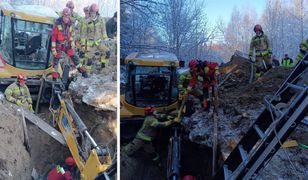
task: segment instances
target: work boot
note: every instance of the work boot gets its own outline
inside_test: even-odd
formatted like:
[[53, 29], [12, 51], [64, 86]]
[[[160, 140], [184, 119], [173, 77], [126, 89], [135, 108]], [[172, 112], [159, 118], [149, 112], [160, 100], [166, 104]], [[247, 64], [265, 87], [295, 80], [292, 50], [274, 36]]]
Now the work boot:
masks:
[[88, 73], [87, 73], [85, 68], [83, 66], [78, 68], [77, 69], [79, 73], [81, 73], [84, 78], [88, 78]]

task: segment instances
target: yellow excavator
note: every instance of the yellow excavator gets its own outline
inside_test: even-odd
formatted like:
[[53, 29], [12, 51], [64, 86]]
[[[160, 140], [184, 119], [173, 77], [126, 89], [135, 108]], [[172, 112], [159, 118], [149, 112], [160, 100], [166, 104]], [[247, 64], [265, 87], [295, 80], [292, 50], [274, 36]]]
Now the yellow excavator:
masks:
[[179, 67], [184, 65], [182, 61], [179, 61], [177, 57], [173, 54], [165, 51], [145, 50], [146, 51], [132, 53], [127, 56], [124, 61], [126, 68], [125, 93], [120, 96], [121, 109], [120, 110], [121, 136], [121, 140], [125, 141], [133, 138], [142, 125], [144, 118], [144, 107], [149, 106], [155, 106], [160, 111], [168, 112], [176, 109], [178, 93], [177, 86], [177, 70]]
[[68, 74], [69, 68], [65, 67], [62, 74], [61, 70], [60, 79], [52, 79], [51, 75], [54, 71], [51, 65], [52, 60], [51, 49], [51, 31], [55, 20], [58, 16], [52, 9], [41, 6], [28, 5], [14, 6], [1, 1], [0, 6], [0, 91], [4, 92], [7, 86], [16, 80], [17, 74], [24, 74], [28, 76], [27, 83], [33, 100], [37, 102], [36, 111], [37, 112], [39, 103], [48, 102], [53, 113], [55, 122], [60, 132], [49, 125], [34, 114], [25, 109], [25, 118], [33, 123], [54, 138], [63, 145], [67, 145], [72, 155], [75, 160], [80, 173], [80, 179], [84, 180], [101, 179], [107, 179], [116, 172], [116, 164], [112, 162], [108, 147], [99, 147], [89, 133], [86, 126], [75, 111], [72, 104], [65, 95], [68, 79]]
[[25, 74], [28, 78], [28, 87], [32, 95], [33, 100], [37, 101], [40, 88], [42, 86], [42, 97], [38, 101], [49, 102], [51, 91], [51, 85], [47, 83], [41, 86], [41, 77], [52, 72], [51, 61], [52, 61], [50, 36], [54, 21], [59, 16], [51, 9], [46, 7], [29, 5], [13, 6], [2, 1], [0, 4], [0, 62], [0, 90], [4, 91], [6, 87], [15, 81], [17, 74]]

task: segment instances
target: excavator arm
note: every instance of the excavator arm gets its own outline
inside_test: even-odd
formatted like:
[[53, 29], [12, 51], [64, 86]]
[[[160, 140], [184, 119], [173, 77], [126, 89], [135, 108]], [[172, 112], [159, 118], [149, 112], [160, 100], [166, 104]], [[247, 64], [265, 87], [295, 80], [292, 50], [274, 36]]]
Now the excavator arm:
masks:
[[53, 92], [51, 108], [56, 112], [57, 110], [58, 114], [56, 121], [56, 125], [57, 124], [75, 161], [80, 172], [80, 177], [82, 180], [95, 179], [109, 179], [107, 171], [112, 164], [112, 162], [108, 147], [101, 148], [97, 144], [88, 131], [86, 126], [74, 109], [72, 104], [69, 100], [62, 97], [66, 93], [62, 93], [63, 87], [61, 83], [58, 79], [53, 85]]

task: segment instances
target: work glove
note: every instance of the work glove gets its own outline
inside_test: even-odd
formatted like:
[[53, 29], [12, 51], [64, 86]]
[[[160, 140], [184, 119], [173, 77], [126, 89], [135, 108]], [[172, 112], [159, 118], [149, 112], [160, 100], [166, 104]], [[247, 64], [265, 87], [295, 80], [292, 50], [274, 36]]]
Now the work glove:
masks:
[[20, 106], [23, 104], [21, 100], [17, 100], [16, 103], [19, 107]]
[[52, 55], [55, 56], [57, 55], [57, 53], [56, 49], [52, 49]]

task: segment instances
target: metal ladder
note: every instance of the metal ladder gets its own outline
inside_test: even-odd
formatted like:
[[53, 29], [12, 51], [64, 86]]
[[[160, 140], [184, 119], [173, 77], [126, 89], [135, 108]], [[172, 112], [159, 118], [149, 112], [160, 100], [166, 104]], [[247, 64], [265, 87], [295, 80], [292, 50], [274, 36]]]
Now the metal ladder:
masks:
[[282, 144], [305, 116], [308, 111], [308, 82], [308, 53], [297, 65], [286, 80], [275, 94], [270, 98], [265, 96], [264, 100], [266, 107], [241, 140], [235, 149], [231, 153], [222, 166], [217, 172], [213, 178], [219, 180], [223, 179], [227, 180], [232, 179], [255, 179], [258, 173], [270, 160], [278, 150]]

